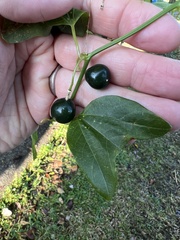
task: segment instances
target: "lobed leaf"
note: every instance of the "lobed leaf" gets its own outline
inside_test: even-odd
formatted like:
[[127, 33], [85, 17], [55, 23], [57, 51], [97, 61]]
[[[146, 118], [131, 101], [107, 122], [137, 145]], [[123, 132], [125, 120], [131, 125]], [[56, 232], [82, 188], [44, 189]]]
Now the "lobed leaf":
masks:
[[91, 102], [77, 118], [70, 123], [67, 135], [67, 140], [69, 147], [73, 154], [79, 166], [85, 173], [90, 181], [100, 194], [107, 199], [111, 199], [115, 192], [117, 181], [117, 176], [115, 166], [115, 159], [117, 155], [128, 142], [131, 138], [140, 139], [149, 139], [162, 136], [170, 130], [170, 125], [165, 121], [151, 112], [149, 111], [139, 104], [130, 100], [116, 96], [103, 96]]
[[6, 42], [11, 43], [18, 43], [36, 37], [43, 36], [47, 36], [51, 33], [51, 29], [55, 26], [60, 28], [61, 31], [67, 33], [71, 33], [71, 27], [75, 25], [76, 34], [79, 36], [83, 36], [86, 34], [88, 22], [89, 20], [89, 14], [86, 12], [81, 10], [75, 9], [70, 10], [68, 13], [61, 17], [48, 21], [36, 23], [18, 23], [7, 19], [3, 19], [3, 22], [1, 30], [1, 36]]
[[51, 23], [51, 25], [56, 26], [58, 26], [60, 30], [64, 33], [72, 34], [71, 33], [73, 25], [75, 28], [76, 35], [79, 36], [83, 37], [86, 33], [89, 19], [89, 13], [81, 10], [75, 9], [73, 9], [65, 15], [61, 17], [61, 24], [59, 24], [59, 22], [55, 20], [56, 21], [52, 20]]

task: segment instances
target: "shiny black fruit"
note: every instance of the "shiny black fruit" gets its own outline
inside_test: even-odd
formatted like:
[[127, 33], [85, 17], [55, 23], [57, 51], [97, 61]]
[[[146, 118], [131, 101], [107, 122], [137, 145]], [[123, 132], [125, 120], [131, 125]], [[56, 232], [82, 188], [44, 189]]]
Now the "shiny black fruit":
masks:
[[62, 99], [58, 99], [52, 104], [50, 114], [53, 119], [60, 123], [67, 123], [71, 121], [75, 116], [75, 106], [72, 100], [70, 99], [66, 100], [65, 98], [60, 98]]
[[85, 78], [86, 80], [92, 88], [99, 89], [105, 88], [109, 83], [110, 79], [110, 71], [107, 66], [106, 66], [102, 64], [97, 64], [87, 69], [87, 70], [85, 74]]

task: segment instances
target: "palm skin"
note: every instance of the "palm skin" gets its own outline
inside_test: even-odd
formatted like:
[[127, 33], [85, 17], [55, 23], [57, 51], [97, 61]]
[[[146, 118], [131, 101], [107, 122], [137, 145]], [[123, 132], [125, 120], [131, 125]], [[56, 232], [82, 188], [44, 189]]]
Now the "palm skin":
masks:
[[1, 41], [0, 46], [0, 51], [4, 57], [0, 59], [0, 85], [2, 86], [0, 94], [1, 98], [0, 107], [0, 124], [1, 128], [0, 139], [0, 151], [6, 151], [14, 147], [29, 136], [36, 128], [38, 123], [43, 119], [48, 117], [50, 105], [54, 98], [48, 86], [48, 77], [56, 66], [53, 53], [53, 40], [50, 36], [46, 38], [39, 38], [15, 45], [10, 45]]
[[[33, 132], [41, 121], [49, 116], [49, 109], [55, 97], [52, 94], [49, 88], [49, 76], [58, 63], [63, 67], [58, 73], [56, 80], [56, 92], [58, 97], [63, 97], [67, 94], [67, 90], [71, 80], [72, 72], [76, 62], [77, 56], [71, 36], [62, 35], [54, 41], [53, 36], [32, 39], [28, 41], [14, 45], [5, 43], [1, 38], [0, 41], [0, 116], [0, 152], [4, 152], [16, 146]], [[138, 102], [170, 122], [174, 129], [180, 128], [180, 108], [179, 103], [180, 99], [179, 88], [180, 90], [179, 76], [180, 62], [162, 57], [140, 52], [133, 50], [117, 46], [97, 56], [92, 60], [91, 64], [102, 63], [108, 66], [113, 74], [112, 84], [105, 91], [90, 90], [88, 86], [84, 81], [78, 92], [74, 102], [82, 109], [93, 99], [103, 95], [107, 95], [111, 94], [122, 96], [134, 100]], [[35, 22], [47, 20], [61, 16], [74, 7], [83, 9], [91, 13], [90, 29], [94, 32], [111, 38], [115, 38], [126, 33], [146, 20], [157, 13], [159, 9], [153, 6], [138, 0], [122, 0], [120, 5], [118, 0], [106, 0], [103, 11], [99, 7], [102, 1], [54, 0], [49, 4], [48, 1], [35, 1], [11, 0], [7, 2], [6, 0], [0, 0], [0, 15], [19, 22]], [[161, 53], [169, 51], [176, 48], [180, 43], [180, 27], [171, 17], [166, 16], [134, 37], [130, 38], [129, 43], [146, 51]], [[108, 41], [96, 36], [89, 36], [78, 40], [82, 51], [89, 52], [107, 42]], [[128, 90], [127, 87], [134, 87], [138, 92]], [[0, 17], [0, 27], [2, 19]], [[173, 38], [168, 38], [169, 34]], [[147, 77], [150, 72], [151, 76]]]

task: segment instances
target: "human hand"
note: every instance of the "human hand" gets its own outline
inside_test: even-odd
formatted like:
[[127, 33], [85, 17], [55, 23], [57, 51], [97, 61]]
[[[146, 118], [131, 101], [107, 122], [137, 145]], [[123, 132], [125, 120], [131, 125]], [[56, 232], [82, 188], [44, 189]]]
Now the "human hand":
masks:
[[[57, 64], [56, 61], [64, 67], [58, 72], [56, 80], [56, 92], [58, 97], [66, 95], [69, 85], [77, 56], [75, 50], [71, 37], [62, 35], [57, 39], [53, 53], [53, 40], [51, 36], [44, 38], [36, 38], [20, 44], [14, 45], [6, 44], [0, 39], [0, 49], [1, 53], [0, 64], [0, 82], [3, 87], [0, 92], [0, 125], [2, 130], [0, 136], [0, 152], [4, 152], [17, 145], [24, 139], [29, 136], [41, 120], [49, 116], [49, 109], [54, 97], [51, 93], [49, 87], [49, 76]], [[170, 122], [175, 128], [179, 128], [178, 121], [178, 110], [179, 106], [177, 102], [171, 99], [168, 95], [163, 98], [163, 94], [159, 94], [160, 97], [157, 102], [157, 88], [146, 86], [148, 82], [146, 70], [153, 69], [151, 84], [157, 78], [165, 75], [165, 79], [166, 85], [170, 85], [172, 78], [175, 83], [173, 86], [175, 91], [178, 84], [177, 78], [179, 62], [168, 60], [168, 62], [162, 59], [158, 60], [156, 55], [156, 63], [165, 62], [165, 66], [160, 66], [160, 69], [153, 65], [154, 60], [145, 53], [141, 54], [132, 50], [121, 48], [118, 46], [109, 50], [104, 54], [100, 54], [92, 60], [91, 64], [98, 62], [104, 63], [108, 65], [112, 72], [112, 83], [109, 88], [103, 91], [96, 91], [90, 88], [84, 81], [75, 99], [77, 105], [83, 108], [93, 99], [102, 95], [113, 94], [123, 96], [135, 100], [164, 118]], [[5, 17], [18, 22], [35, 22], [47, 20], [58, 17], [64, 14], [73, 7], [80, 8], [91, 12], [91, 29], [95, 32], [112, 38], [122, 35], [152, 16], [159, 10], [153, 6], [150, 6], [136, 0], [129, 1], [123, 0], [120, 5], [117, 0], [112, 1], [106, 0], [104, 10], [99, 10], [102, 1], [100, 0], [95, 3], [90, 1], [65, 1], [53, 0], [50, 5], [46, 0], [45, 2], [14, 0], [8, 1], [2, 0], [0, 3], [0, 14]], [[130, 39], [130, 43], [145, 50], [157, 52], [161, 49], [161, 52], [169, 51], [178, 46], [180, 33], [179, 26], [169, 17], [165, 17], [143, 31], [135, 37]], [[85, 39], [81, 38], [79, 41], [82, 49], [87, 46], [83, 51], [90, 51], [108, 42], [104, 39], [94, 36], [90, 36]], [[136, 87], [142, 94], [128, 90], [123, 86], [131, 86]], [[142, 74], [140, 79], [143, 83], [139, 88], [138, 79], [135, 81], [138, 73]], [[173, 74], [166, 70], [169, 63], [173, 69]], [[164, 38], [169, 34], [173, 36], [173, 40], [169, 38]], [[157, 83], [161, 86], [163, 83], [161, 80]], [[164, 112], [161, 108], [166, 105]], [[146, 64], [144, 59], [149, 59]], [[140, 64], [135, 64], [138, 59]], [[163, 89], [168, 89], [163, 84]], [[113, 61], [109, 62], [109, 58], [111, 61], [113, 55]], [[173, 115], [168, 117], [167, 113]], [[54, 61], [54, 52], [56, 58]], [[170, 106], [170, 110], [166, 109]]]
[[[51, 92], [49, 86], [49, 76], [56, 66], [57, 64], [54, 59], [53, 38], [51, 36], [47, 37], [36, 38], [19, 44], [7, 44], [0, 38], [0, 42], [0, 95], [0, 152], [4, 152], [13, 148], [30, 135], [37, 127], [41, 120], [49, 117], [49, 109], [51, 104], [55, 97]], [[73, 7], [78, 7], [80, 1], [53, 0], [49, 3], [48, 1], [39, 1], [33, 0], [29, 1], [17, 0], [0, 0], [0, 27], [2, 22], [2, 16], [17, 22], [37, 22], [59, 17], [69, 11]]]
[[[118, 95], [135, 101], [152, 111], [163, 118], [171, 124], [174, 130], [180, 128], [180, 103], [180, 61], [167, 58], [148, 53], [138, 51], [118, 45], [94, 57], [90, 64], [102, 63], [108, 66], [112, 74], [111, 84], [105, 90], [98, 90], [92, 89], [84, 80], [75, 98], [75, 104], [82, 109], [92, 100], [103, 95]], [[91, 15], [90, 29], [95, 33], [103, 35], [113, 39], [123, 35], [141, 24], [156, 14], [160, 9], [154, 6], [144, 2], [136, 0], [122, 0], [120, 5], [118, 0], [105, 0], [104, 10], [100, 10], [101, 0], [97, 1], [88, 1], [88, 3], [83, 5], [83, 9], [89, 11]], [[167, 15], [128, 40], [129, 43], [148, 52], [159, 53], [163, 53], [171, 51], [180, 45], [180, 26], [172, 17]], [[55, 54], [56, 60], [62, 67], [56, 77], [56, 93], [59, 98], [67, 95], [67, 90], [70, 84], [73, 70], [75, 66], [77, 57], [75, 46], [71, 36], [62, 35], [56, 40], [55, 47]], [[78, 38], [80, 48], [82, 52], [90, 52], [108, 42], [109, 41], [98, 36], [89, 35], [84, 38]], [[132, 92], [128, 87], [136, 89]]]

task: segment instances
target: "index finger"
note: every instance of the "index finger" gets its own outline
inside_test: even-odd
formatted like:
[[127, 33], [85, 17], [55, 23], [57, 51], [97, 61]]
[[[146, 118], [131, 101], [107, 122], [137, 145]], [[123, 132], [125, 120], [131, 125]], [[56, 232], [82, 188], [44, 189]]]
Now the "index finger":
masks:
[[[127, 33], [133, 29], [137, 27], [149, 19], [162, 10], [152, 4], [143, 1], [137, 0], [121, 0], [121, 2], [118, 0], [105, 0], [103, 10], [101, 10], [100, 5], [102, 2], [102, 0], [96, 1], [90, 1], [89, 5], [85, 9], [90, 11], [90, 19], [91, 17], [90, 27], [93, 32], [99, 34], [104, 35], [110, 38], [116, 38], [121, 36]], [[164, 52], [170, 51], [179, 46], [180, 44], [180, 25], [174, 18], [169, 15], [166, 15], [151, 25], [126, 41], [136, 47], [147, 51]]]
[[[59, 17], [68, 12], [72, 8], [84, 9], [90, 13], [90, 27], [93, 32], [112, 38], [116, 38], [123, 35], [152, 17], [161, 10], [153, 5], [141, 0], [104, 0], [104, 6], [103, 11], [101, 8], [102, 0], [90, 1], [92, 0], [54, 0], [50, 1], [44, 0], [39, 1], [33, 0], [26, 1], [22, 0], [0, 0], [0, 15], [17, 22], [36, 22], [45, 21]], [[148, 51], [165, 52], [170, 51], [180, 45], [180, 26], [171, 16], [166, 16], [161, 19], [136, 35], [135, 37], [128, 39], [128, 42], [137, 47]]]
[[44, 0], [30, 0], [26, 1], [22, 0], [0, 0], [0, 15], [13, 21], [26, 23], [47, 21], [52, 19], [57, 18], [63, 15], [73, 8], [81, 8], [82, 6], [82, 2], [84, 1], [74, 0], [50, 0], [52, 1]]

